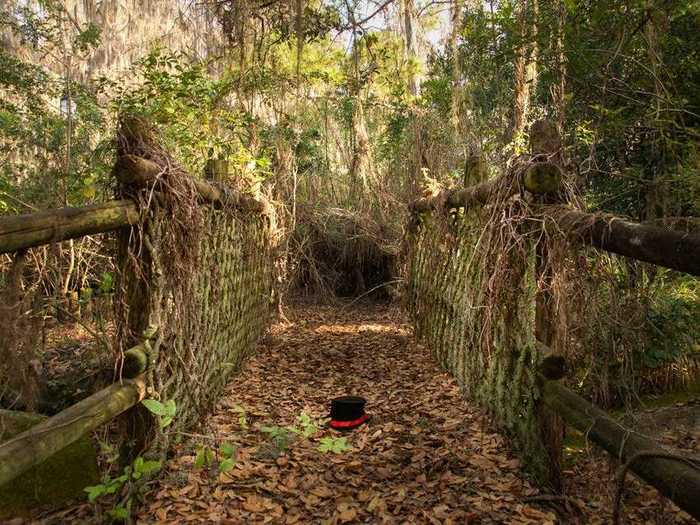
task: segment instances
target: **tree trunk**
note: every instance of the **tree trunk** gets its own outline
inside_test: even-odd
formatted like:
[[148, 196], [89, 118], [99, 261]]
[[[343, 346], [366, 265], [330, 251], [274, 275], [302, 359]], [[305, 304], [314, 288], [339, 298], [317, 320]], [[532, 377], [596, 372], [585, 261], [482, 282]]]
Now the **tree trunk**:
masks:
[[460, 116], [459, 114], [462, 95], [460, 86], [461, 76], [461, 65], [459, 57], [458, 42], [458, 36], [460, 28], [462, 4], [462, 0], [452, 0], [450, 18], [451, 16], [451, 30], [449, 42], [449, 47], [452, 58], [452, 76], [451, 99], [451, 123], [456, 137], [459, 138], [461, 134]]
[[536, 91], [537, 73], [537, 45], [536, 41], [538, 8], [537, 0], [521, 0], [518, 16], [519, 33], [521, 41], [518, 47], [514, 66], [515, 70], [515, 99], [512, 139], [518, 141], [526, 129], [530, 106], [531, 95]]
[[416, 25], [414, 0], [403, 0], [402, 4], [404, 47], [404, 60], [408, 67], [407, 74], [407, 85], [408, 93], [415, 97], [419, 95], [420, 87], [420, 80], [416, 70], [418, 64], [417, 43], [415, 28]]

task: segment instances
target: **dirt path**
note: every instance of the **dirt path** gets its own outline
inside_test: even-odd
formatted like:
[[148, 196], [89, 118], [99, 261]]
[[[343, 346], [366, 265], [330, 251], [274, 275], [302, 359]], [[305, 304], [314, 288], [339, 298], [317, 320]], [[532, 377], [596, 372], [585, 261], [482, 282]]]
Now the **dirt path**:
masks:
[[[343, 310], [320, 307], [303, 307], [288, 311], [292, 324], [276, 326], [238, 376], [201, 433], [209, 438], [191, 438], [179, 446], [167, 467], [167, 474], [148, 498], [153, 503], [141, 510], [140, 522], [299, 523], [535, 523], [553, 522], [555, 514], [524, 502], [538, 492], [520, 474], [518, 460], [509, 455], [505, 439], [490, 430], [486, 420], [463, 400], [455, 383], [434, 364], [427, 350], [415, 345], [397, 310], [358, 308]], [[324, 436], [344, 436], [324, 427], [330, 398], [345, 394], [358, 394], [367, 397], [371, 423], [345, 436], [350, 449], [341, 453], [318, 452]], [[232, 443], [236, 448], [236, 464], [228, 473], [195, 468], [195, 449], [203, 443]], [[309, 438], [298, 437], [291, 443], [262, 429], [297, 424], [301, 413], [319, 421], [320, 429]]]

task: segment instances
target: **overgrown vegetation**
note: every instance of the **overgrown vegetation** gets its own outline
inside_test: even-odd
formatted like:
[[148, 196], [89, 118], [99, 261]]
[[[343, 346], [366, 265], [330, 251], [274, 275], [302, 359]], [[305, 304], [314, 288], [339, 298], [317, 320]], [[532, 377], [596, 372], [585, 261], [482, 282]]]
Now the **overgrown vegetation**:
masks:
[[[167, 165], [159, 186], [164, 211], [155, 230], [121, 241], [133, 275], [158, 275], [158, 285], [168, 289], [157, 298], [177, 320], [161, 338], [186, 341], [201, 308], [233, 291], [213, 284], [220, 261], [200, 245], [215, 224], [224, 236], [253, 231], [239, 222], [205, 222], [191, 185], [177, 185], [184, 173], [211, 178], [215, 161], [229, 162], [219, 183], [274, 204], [279, 213], [270, 229], [275, 241], [230, 255], [247, 261], [275, 245], [276, 298], [283, 317], [285, 301], [299, 297], [331, 301], [396, 300], [406, 280], [407, 202], [513, 171], [528, 150], [528, 125], [544, 116], [555, 122], [563, 140], [559, 154], [566, 174], [567, 197], [583, 210], [617, 213], [637, 220], [695, 233], [700, 212], [700, 6], [688, 1], [495, 0], [491, 2], [407, 0], [227, 0], [190, 4], [137, 2], [127, 9], [115, 0], [89, 1], [7, 1], [0, 9], [0, 214], [13, 215], [66, 206], [82, 206], [126, 196], [151, 202], [152, 193], [118, 187], [112, 172], [117, 154], [134, 153]], [[0, 257], [0, 406], [54, 413], [116, 377], [114, 333], [122, 347], [140, 338], [146, 326], [126, 326], [120, 266], [114, 263], [115, 241], [107, 236], [94, 236]], [[700, 285], [695, 277], [590, 250], [574, 253], [562, 248], [558, 255], [562, 279], [554, 284], [561, 349], [572, 364], [571, 385], [602, 407], [632, 406], [649, 394], [698, 388], [700, 381]], [[535, 291], [522, 285], [534, 256], [519, 204], [504, 199], [476, 218], [458, 213], [441, 226], [424, 224], [437, 238], [422, 239], [425, 250], [459, 259], [422, 268], [461, 306], [470, 298], [484, 299], [491, 307], [472, 319], [483, 331], [450, 344], [497, 352], [525, 347], [507, 367], [525, 382], [533, 341], [496, 341], [522, 321], [513, 315]], [[144, 404], [158, 417], [157, 433], [168, 433], [193, 420], [195, 410], [165, 394]], [[269, 433], [276, 449], [284, 450], [297, 432], [278, 427]], [[503, 417], [518, 425], [531, 407], [505, 403]], [[158, 266], [142, 257], [146, 236], [157, 238]], [[504, 376], [495, 374], [488, 396], [507, 397]], [[208, 281], [207, 298], [194, 292], [193, 275]], [[445, 364], [459, 354], [453, 347], [435, 349]], [[80, 345], [69, 344], [71, 326], [82, 334]], [[463, 369], [465, 385], [483, 362]], [[343, 444], [325, 441], [323, 451], [339, 451]], [[478, 233], [462, 222], [469, 218], [482, 226]], [[439, 316], [426, 330], [444, 330]], [[478, 280], [471, 271], [475, 260], [482, 264]], [[202, 407], [213, 402], [202, 392]], [[472, 276], [457, 283], [453, 275]], [[130, 122], [140, 131], [129, 135]]]

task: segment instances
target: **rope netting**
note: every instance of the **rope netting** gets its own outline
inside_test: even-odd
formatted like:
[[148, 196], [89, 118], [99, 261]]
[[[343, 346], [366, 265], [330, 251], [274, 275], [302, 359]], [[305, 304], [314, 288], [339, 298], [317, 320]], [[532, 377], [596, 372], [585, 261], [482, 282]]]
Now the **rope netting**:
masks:
[[[143, 234], [143, 246], [148, 246], [148, 256], [141, 256], [133, 265], [124, 260], [124, 291], [130, 298], [124, 311], [121, 347], [125, 349], [145, 334], [151, 337], [149, 356], [154, 365], [148, 373], [148, 381], [152, 389], [149, 395], [163, 403], [174, 399], [178, 411], [167, 432], [180, 431], [190, 427], [213, 407], [229, 379], [252, 349], [267, 327], [273, 302], [273, 243], [269, 218], [259, 215], [246, 215], [229, 210], [219, 210], [203, 205], [203, 221], [207, 231], [197, 241], [197, 265], [185, 282], [173, 282], [166, 273], [162, 257], [169, 219], [162, 208], [153, 209]], [[133, 236], [128, 241], [133, 250], [138, 239]]]
[[538, 405], [537, 366], [541, 358], [536, 341], [538, 296], [543, 290], [541, 255], [539, 246], [548, 245], [543, 228], [533, 219], [528, 203], [508, 185], [518, 183], [519, 177], [513, 176], [496, 188], [488, 205], [465, 211], [423, 213], [418, 216], [408, 235], [407, 305], [417, 337], [431, 349], [437, 359], [456, 379], [469, 397], [475, 400], [491, 414], [499, 427], [511, 436], [534, 474], [545, 480], [557, 455], [551, 453], [551, 436], [544, 435], [540, 409]]
[[221, 394], [227, 382], [267, 328], [274, 305], [274, 285], [277, 234], [274, 209], [261, 201], [260, 211], [245, 210], [237, 206], [236, 192], [219, 183], [210, 183], [224, 197], [218, 203], [203, 202], [189, 177], [166, 155], [154, 155], [162, 150], [141, 147], [144, 141], [124, 140], [124, 153], [136, 153], [157, 162], [163, 168], [155, 183], [143, 188], [125, 188], [126, 192], [142, 206], [141, 225], [122, 235], [119, 257], [121, 272], [118, 282], [117, 321], [119, 347], [122, 352], [139, 341], [148, 340], [148, 355], [152, 365], [147, 374], [148, 396], [164, 403], [175, 401], [176, 413], [171, 424], [162, 431], [142, 408], [140, 425], [145, 447], [155, 437], [160, 444], [167, 445], [169, 435], [189, 428], [210, 410]]
[[542, 358], [542, 342], [557, 354], [571, 344], [572, 327], [578, 324], [579, 293], [572, 290], [573, 276], [579, 264], [575, 252], [560, 233], [544, 227], [545, 218], [540, 216], [522, 186], [523, 175], [532, 162], [526, 155], [503, 177], [494, 182], [487, 205], [445, 212], [442, 204], [437, 210], [416, 215], [408, 234], [407, 306], [418, 338], [430, 348], [441, 365], [455, 377], [469, 397], [481, 404], [493, 417], [497, 425], [512, 438], [535, 477], [556, 483], [562, 434], [562, 425], [538, 404], [538, 368]]

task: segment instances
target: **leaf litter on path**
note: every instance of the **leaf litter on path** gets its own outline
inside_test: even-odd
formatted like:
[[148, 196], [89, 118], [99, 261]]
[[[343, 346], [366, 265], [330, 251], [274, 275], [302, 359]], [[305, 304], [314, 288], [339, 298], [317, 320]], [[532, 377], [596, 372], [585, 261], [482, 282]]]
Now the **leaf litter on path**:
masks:
[[[464, 400], [456, 383], [434, 363], [428, 350], [415, 343], [398, 309], [362, 306], [346, 311], [320, 306], [295, 307], [288, 315], [292, 323], [276, 325], [228, 388], [214, 414], [209, 417], [205, 434], [236, 447], [236, 463], [228, 472], [220, 473], [193, 469], [195, 449], [203, 443], [194, 438], [177, 446], [162, 478], [137, 517], [140, 522], [301, 523], [337, 524], [350, 523], [555, 523], [556, 515], [548, 509], [524, 503], [524, 499], [539, 493], [522, 475], [519, 462], [509, 451], [507, 441], [492, 430], [482, 413]], [[370, 423], [344, 434], [326, 428], [330, 399], [348, 394], [366, 397]], [[304, 413], [320, 427], [309, 439], [295, 433], [273, 444], [270, 429], [293, 427]], [[319, 443], [328, 438], [347, 438], [347, 451], [320, 453]]]
[[[612, 490], [601, 490], [601, 478], [614, 478], [614, 472], [603, 470], [599, 457], [592, 454], [566, 473], [570, 493], [563, 499], [543, 494], [528, 481], [506, 438], [498, 434], [482, 411], [465, 399], [455, 381], [437, 366], [428, 349], [416, 343], [398, 307], [356, 306], [352, 310], [307, 305], [292, 307], [288, 315], [292, 322], [276, 324], [231, 383], [213, 414], [206, 419], [201, 438], [191, 437], [176, 447], [164, 473], [138, 514], [138, 523], [168, 522], [304, 524], [385, 523], [409, 524], [534, 523], [609, 523]], [[326, 427], [330, 399], [346, 394], [366, 397], [370, 423], [343, 435]], [[197, 448], [213, 442], [235, 449], [234, 466], [225, 472], [193, 468]], [[655, 523], [658, 501], [653, 495], [628, 501], [626, 511], [637, 522]], [[685, 523], [687, 517], [666, 503], [668, 523]], [[337, 439], [346, 438], [341, 447]]]

